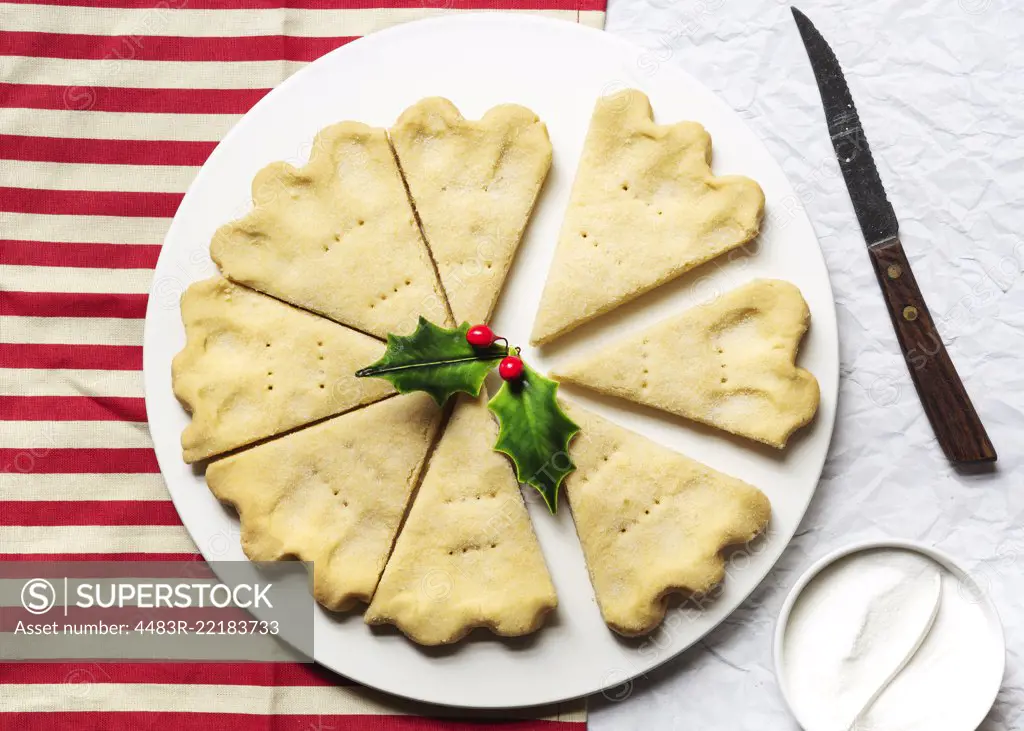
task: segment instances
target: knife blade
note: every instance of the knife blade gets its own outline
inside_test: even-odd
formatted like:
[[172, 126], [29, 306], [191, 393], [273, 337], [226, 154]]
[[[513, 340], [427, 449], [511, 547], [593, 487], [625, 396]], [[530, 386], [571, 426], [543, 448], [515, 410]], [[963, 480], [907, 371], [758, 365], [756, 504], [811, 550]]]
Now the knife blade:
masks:
[[792, 12], [809, 58], [820, 94], [831, 139], [851, 200], [905, 360], [928, 419], [947, 458], [956, 465], [996, 461], [996, 452], [943, 343], [914, 276], [898, 235], [898, 221], [886, 193], [874, 161], [850, 91], [835, 54], [808, 18], [794, 6]]

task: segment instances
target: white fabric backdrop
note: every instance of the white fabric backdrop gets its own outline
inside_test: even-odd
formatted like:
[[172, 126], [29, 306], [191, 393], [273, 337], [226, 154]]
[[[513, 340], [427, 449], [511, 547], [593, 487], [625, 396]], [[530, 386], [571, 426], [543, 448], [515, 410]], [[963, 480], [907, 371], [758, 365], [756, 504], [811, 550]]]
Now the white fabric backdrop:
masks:
[[944, 549], [974, 569], [999, 606], [1008, 640], [1007, 671], [997, 705], [981, 728], [986, 731], [1024, 729], [1024, 458], [1024, 225], [1024, 45], [1024, 4], [1009, 0], [800, 0], [799, 5], [832, 45], [847, 75], [870, 145], [901, 224], [901, 238], [945, 342], [1000, 455], [996, 472], [968, 475], [954, 473], [936, 444], [901, 356], [829, 141], [816, 86], [787, 3], [770, 0], [610, 0], [606, 30], [649, 49], [642, 62], [652, 70], [660, 64], [679, 64], [718, 93], [760, 134], [790, 177], [816, 229], [830, 269], [840, 327], [842, 380], [836, 431], [822, 483], [801, 528], [779, 565], [736, 614], [702, 643], [646, 678], [591, 700], [591, 731], [796, 729], [779, 694], [772, 669], [771, 638], [781, 601], [803, 568], [829, 550], [858, 539], [892, 536], [919, 539]]

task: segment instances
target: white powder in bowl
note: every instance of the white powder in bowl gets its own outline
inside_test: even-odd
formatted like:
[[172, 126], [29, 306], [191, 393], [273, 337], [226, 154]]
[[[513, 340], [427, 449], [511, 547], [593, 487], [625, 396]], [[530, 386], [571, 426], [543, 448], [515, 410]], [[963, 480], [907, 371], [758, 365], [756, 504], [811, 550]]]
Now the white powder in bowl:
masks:
[[972, 731], [988, 709], [1001, 678], [1003, 648], [976, 588], [922, 554], [899, 548], [877, 548], [854, 553], [826, 567], [804, 587], [793, 606], [783, 637], [781, 668], [787, 697], [805, 731]]

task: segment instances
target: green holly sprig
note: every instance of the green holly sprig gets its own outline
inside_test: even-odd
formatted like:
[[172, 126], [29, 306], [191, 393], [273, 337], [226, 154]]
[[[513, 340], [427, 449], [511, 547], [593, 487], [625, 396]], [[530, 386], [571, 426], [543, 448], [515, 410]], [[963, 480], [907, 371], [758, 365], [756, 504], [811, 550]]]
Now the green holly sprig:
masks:
[[499, 423], [499, 435], [494, 448], [512, 460], [519, 481], [537, 489], [552, 515], [556, 512], [559, 489], [565, 477], [576, 468], [568, 453], [569, 440], [581, 429], [560, 408], [556, 396], [558, 384], [528, 367], [519, 356], [519, 349], [510, 347], [504, 338], [497, 337], [487, 325], [470, 326], [467, 322], [455, 329], [442, 328], [421, 317], [414, 332], [407, 336], [388, 335], [386, 351], [380, 360], [356, 372], [356, 377], [378, 377], [386, 379], [401, 393], [424, 390], [442, 407], [455, 392], [478, 396], [485, 378], [496, 366], [504, 384], [487, 404]]

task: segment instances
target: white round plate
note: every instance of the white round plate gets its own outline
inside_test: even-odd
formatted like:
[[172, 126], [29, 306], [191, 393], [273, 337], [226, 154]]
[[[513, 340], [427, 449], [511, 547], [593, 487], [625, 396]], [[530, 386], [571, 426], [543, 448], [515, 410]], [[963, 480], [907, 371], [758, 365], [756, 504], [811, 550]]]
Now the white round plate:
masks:
[[169, 231], [156, 270], [146, 318], [144, 365], [147, 409], [160, 467], [184, 524], [207, 560], [243, 560], [236, 516], [221, 508], [206, 487], [203, 474], [182, 462], [178, 437], [189, 419], [172, 394], [169, 363], [184, 344], [178, 298], [189, 283], [214, 274], [207, 247], [216, 228], [250, 209], [250, 181], [262, 166], [279, 159], [303, 164], [317, 130], [343, 119], [389, 127], [407, 106], [428, 95], [449, 97], [467, 117], [477, 118], [493, 105], [512, 101], [532, 108], [547, 124], [554, 150], [553, 167], [491, 324], [514, 344], [526, 345], [596, 98], [630, 86], [649, 94], [658, 121], [696, 120], [706, 126], [713, 139], [716, 174], [746, 174], [761, 183], [766, 196], [766, 222], [756, 250], [742, 256], [724, 256], [541, 351], [524, 346], [524, 358], [543, 372], [556, 362], [755, 277], [779, 277], [797, 284], [809, 304], [813, 323], [802, 347], [799, 361], [820, 380], [821, 403], [815, 423], [798, 433], [783, 453], [652, 411], [566, 389], [562, 393], [653, 439], [761, 488], [773, 503], [770, 533], [731, 563], [723, 591], [700, 611], [672, 609], [664, 625], [646, 640], [626, 641], [607, 630], [599, 614], [567, 505], [553, 518], [528, 494], [531, 515], [558, 592], [559, 608], [538, 633], [515, 641], [499, 640], [481, 631], [456, 646], [424, 651], [396, 632], [370, 631], [357, 615], [339, 618], [318, 610], [315, 621], [317, 662], [368, 686], [422, 701], [475, 708], [527, 706], [569, 699], [618, 685], [676, 656], [721, 622], [760, 582], [784, 550], [815, 491], [831, 436], [837, 400], [838, 350], [835, 313], [828, 275], [814, 232], [789, 182], [761, 142], [722, 101], [684, 72], [664, 63], [655, 71], [637, 62], [643, 51], [608, 34], [566, 22], [500, 14], [472, 14], [416, 22], [380, 32], [336, 50], [300, 71], [257, 104], [217, 147], [187, 193]]

